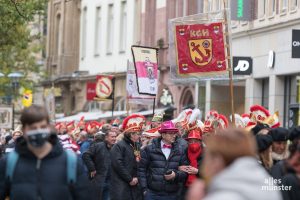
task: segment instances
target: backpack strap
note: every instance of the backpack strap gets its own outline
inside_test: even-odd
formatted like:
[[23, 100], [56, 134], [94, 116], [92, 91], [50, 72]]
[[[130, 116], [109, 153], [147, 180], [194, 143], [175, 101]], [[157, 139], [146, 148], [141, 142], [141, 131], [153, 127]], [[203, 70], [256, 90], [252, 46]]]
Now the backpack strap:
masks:
[[16, 165], [17, 162], [19, 158], [19, 154], [15, 151], [11, 151], [8, 155], [7, 157], [6, 168], [6, 177], [11, 183], [12, 179]]
[[68, 184], [72, 184], [76, 183], [77, 175], [76, 177], [77, 171], [77, 156], [74, 152], [70, 150], [66, 150], [65, 153], [66, 151], [67, 161], [67, 180]]

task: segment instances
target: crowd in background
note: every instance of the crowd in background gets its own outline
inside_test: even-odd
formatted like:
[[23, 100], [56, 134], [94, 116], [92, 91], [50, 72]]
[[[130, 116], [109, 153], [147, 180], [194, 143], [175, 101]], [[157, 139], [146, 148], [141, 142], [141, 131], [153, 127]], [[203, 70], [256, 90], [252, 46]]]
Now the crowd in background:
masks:
[[[203, 199], [207, 200], [230, 199], [276, 199], [293, 200], [300, 199], [300, 126], [289, 130], [280, 126], [275, 114], [271, 115], [265, 108], [257, 105], [251, 107], [250, 112], [241, 116], [235, 115], [235, 128], [231, 128], [226, 117], [213, 110], [207, 113], [204, 122], [201, 121], [201, 113], [199, 109], [185, 109], [174, 119], [170, 121], [164, 121], [164, 113], [157, 113], [149, 121], [143, 116], [135, 114], [126, 117], [122, 122], [119, 118], [107, 123], [94, 121], [85, 123], [84, 116], [79, 122], [57, 123], [51, 126], [48, 116], [42, 107], [34, 106], [23, 111], [21, 122], [23, 127], [19, 127], [11, 133], [1, 132], [1, 155], [0, 170], [4, 169], [8, 161], [5, 155], [15, 150], [21, 158], [15, 169], [14, 182], [9, 182], [11, 177], [7, 176], [7, 167], [0, 175], [1, 182], [0, 199], [9, 196], [13, 199], [31, 199], [32, 196], [24, 194], [24, 188], [17, 183], [31, 182], [32, 187], [26, 186], [27, 190], [37, 190], [37, 195], [43, 199], [65, 199], [70, 196], [74, 199], [133, 200], [175, 200], [186, 199], [190, 200]], [[53, 183], [58, 182], [63, 185], [67, 182], [62, 180], [66, 171], [58, 163], [64, 163], [62, 156], [64, 150], [71, 150], [77, 158], [76, 179], [69, 191], [67, 186], [59, 190]], [[41, 159], [41, 173], [33, 172], [30, 167], [36, 168], [38, 164]], [[35, 176], [39, 176], [44, 173], [45, 178], [30, 180]], [[49, 172], [47, 165], [51, 166], [50, 161], [56, 162]], [[21, 175], [31, 173], [31, 177]], [[31, 165], [26, 159], [30, 160], [34, 163]], [[33, 134], [31, 130], [39, 130]], [[37, 189], [35, 184], [41, 184]]]

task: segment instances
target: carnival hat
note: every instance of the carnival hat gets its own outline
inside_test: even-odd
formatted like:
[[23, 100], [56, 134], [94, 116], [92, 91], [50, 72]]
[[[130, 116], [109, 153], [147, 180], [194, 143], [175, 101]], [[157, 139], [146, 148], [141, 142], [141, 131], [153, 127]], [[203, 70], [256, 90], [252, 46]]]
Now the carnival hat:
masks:
[[135, 114], [133, 114], [125, 118], [122, 124], [122, 128], [123, 132], [138, 132], [142, 131], [142, 129], [145, 123], [145, 117], [141, 115]]
[[166, 121], [162, 123], [160, 129], [159, 128], [159, 133], [176, 133], [180, 130], [177, 129], [172, 121]]
[[155, 113], [151, 121], [154, 122], [163, 122], [163, 118], [165, 113], [163, 112], [159, 112]]
[[158, 128], [152, 128], [154, 129], [150, 129], [148, 130], [143, 132], [142, 135], [146, 136], [147, 137], [156, 138], [154, 137], [159, 137], [162, 135], [158, 132]]
[[197, 130], [199, 129], [195, 129], [191, 131], [190, 131], [187, 138], [185, 139], [187, 140], [191, 139], [195, 139], [202, 140], [202, 135], [201, 131]]
[[254, 105], [250, 107], [251, 114], [250, 115], [250, 120], [254, 121], [255, 122], [257, 121], [262, 122], [270, 116], [270, 115], [269, 111], [265, 108], [259, 105]]

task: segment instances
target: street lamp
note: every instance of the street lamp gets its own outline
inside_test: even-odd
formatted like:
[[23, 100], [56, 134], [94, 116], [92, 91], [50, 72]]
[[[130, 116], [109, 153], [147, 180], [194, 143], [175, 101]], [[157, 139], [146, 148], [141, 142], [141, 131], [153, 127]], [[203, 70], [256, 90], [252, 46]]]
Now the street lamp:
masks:
[[[7, 76], [10, 80], [11, 81], [11, 85], [13, 89], [13, 93], [10, 93], [9, 90], [4, 89], [5, 95], [5, 97], [4, 97], [7, 103], [12, 105], [13, 112], [12, 114], [13, 116], [12, 129], [14, 129], [14, 115], [15, 113], [14, 102], [11, 101], [16, 97], [16, 94], [19, 87], [20, 79], [21, 78], [24, 76], [22, 73], [18, 72], [11, 72], [13, 73], [9, 73]], [[0, 78], [5, 77], [5, 74], [4, 74], [0, 72]], [[9, 89], [9, 87], [5, 86], [3, 87]]]

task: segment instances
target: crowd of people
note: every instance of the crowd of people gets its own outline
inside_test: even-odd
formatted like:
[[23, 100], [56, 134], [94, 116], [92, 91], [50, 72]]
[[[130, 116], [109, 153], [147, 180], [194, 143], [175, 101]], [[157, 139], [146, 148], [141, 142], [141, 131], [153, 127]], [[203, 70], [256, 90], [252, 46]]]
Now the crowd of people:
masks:
[[278, 113], [271, 115], [268, 110], [261, 106], [257, 105], [252, 106], [247, 114], [230, 116], [231, 121], [235, 120], [234, 129], [230, 124], [227, 117], [213, 110], [207, 113], [203, 122], [201, 120], [201, 113], [199, 109], [184, 109], [174, 120], [164, 121], [164, 113], [157, 113], [148, 121], [143, 115], [133, 114], [128, 116], [121, 122], [120, 118], [113, 120], [109, 123], [95, 121], [86, 122], [83, 116], [79, 122], [72, 122], [51, 124], [46, 110], [40, 106], [34, 105], [23, 110], [20, 121], [22, 125], [10, 134], [4, 132], [1, 136], [0, 187], [0, 200], [10, 197], [10, 199], [85, 199], [118, 200], [186, 200], [251, 199], [296, 200], [300, 199], [300, 126], [289, 130], [280, 126], [278, 119]]

